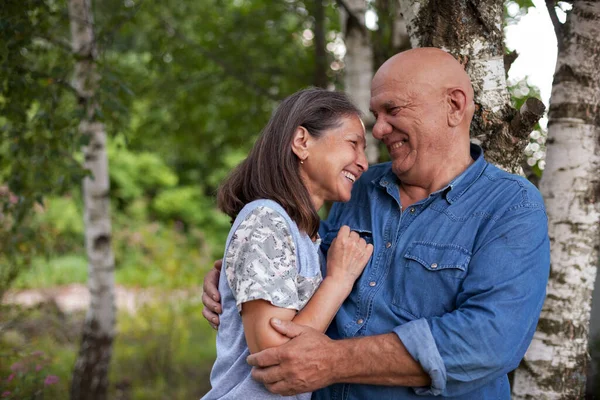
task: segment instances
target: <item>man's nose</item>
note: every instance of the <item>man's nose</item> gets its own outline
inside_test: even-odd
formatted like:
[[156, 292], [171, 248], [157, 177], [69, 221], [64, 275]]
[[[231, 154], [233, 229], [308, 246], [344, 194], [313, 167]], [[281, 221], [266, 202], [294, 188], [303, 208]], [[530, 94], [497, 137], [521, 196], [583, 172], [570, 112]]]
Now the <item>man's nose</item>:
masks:
[[378, 116], [372, 129], [372, 131], [373, 137], [379, 140], [382, 140], [384, 136], [390, 133], [391, 133], [392, 129], [391, 125], [385, 120], [383, 116]]

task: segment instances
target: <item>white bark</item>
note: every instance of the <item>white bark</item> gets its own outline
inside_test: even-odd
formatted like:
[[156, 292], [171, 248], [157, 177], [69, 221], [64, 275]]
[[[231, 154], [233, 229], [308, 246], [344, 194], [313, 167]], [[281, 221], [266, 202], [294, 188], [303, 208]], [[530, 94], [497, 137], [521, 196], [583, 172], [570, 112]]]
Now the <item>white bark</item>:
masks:
[[363, 113], [363, 120], [367, 129], [367, 146], [366, 153], [369, 164], [377, 163], [379, 159], [379, 152], [378, 141], [372, 137], [371, 131], [374, 123], [374, 119], [369, 111], [371, 82], [373, 75], [373, 53], [365, 24], [365, 13], [367, 9], [367, 4], [365, 0], [348, 0], [344, 2], [360, 24], [353, 23], [344, 8], [339, 6], [346, 49], [344, 61], [344, 80], [345, 90]]
[[73, 83], [78, 93], [80, 103], [84, 108], [84, 117], [79, 126], [81, 134], [87, 137], [89, 143], [83, 148], [86, 169], [90, 170], [90, 175], [84, 179], [83, 188], [85, 207], [84, 215], [85, 223], [86, 247], [88, 259], [88, 284], [91, 296], [89, 309], [86, 318], [80, 352], [74, 369], [71, 390], [71, 399], [106, 399], [108, 384], [108, 371], [111, 355], [115, 321], [114, 288], [114, 258], [111, 247], [111, 233], [108, 162], [106, 150], [106, 135], [103, 124], [94, 120], [98, 105], [94, 97], [98, 80], [95, 64], [96, 50], [93, 28], [93, 19], [90, 0], [69, 0], [69, 10], [73, 51], [77, 59]]
[[513, 390], [513, 399], [575, 399], [584, 397], [587, 364], [589, 360], [588, 349], [588, 329], [590, 317], [592, 293], [598, 265], [600, 240], [600, 2], [575, 1], [565, 26], [564, 37], [559, 50], [550, 106], [546, 166], [540, 185], [547, 207], [551, 245], [551, 271], [547, 297], [534, 339], [520, 367], [516, 372]]
[[515, 157], [514, 145], [511, 141], [508, 122], [510, 118], [508, 114], [511, 108], [510, 97], [506, 84], [506, 73], [504, 67], [504, 53], [502, 35], [503, 2], [483, 0], [471, 7], [466, 0], [454, 2], [435, 2], [427, 0], [400, 0], [400, 9], [407, 25], [412, 47], [437, 47], [449, 52], [463, 64], [472, 82], [475, 94], [476, 112], [472, 125], [471, 134], [473, 141], [482, 145], [486, 151], [486, 158], [506, 170], [519, 171], [520, 156]]

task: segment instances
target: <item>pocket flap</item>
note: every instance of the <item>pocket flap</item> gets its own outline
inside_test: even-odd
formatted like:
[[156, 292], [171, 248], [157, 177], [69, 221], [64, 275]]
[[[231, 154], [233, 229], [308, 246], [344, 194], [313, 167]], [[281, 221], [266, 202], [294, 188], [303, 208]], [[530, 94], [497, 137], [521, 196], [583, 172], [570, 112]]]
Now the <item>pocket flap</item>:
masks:
[[405, 258], [419, 262], [422, 266], [431, 271], [436, 271], [444, 269], [458, 269], [465, 271], [471, 258], [471, 254], [468, 250], [461, 246], [453, 244], [441, 244], [430, 242], [413, 242], [404, 255]]

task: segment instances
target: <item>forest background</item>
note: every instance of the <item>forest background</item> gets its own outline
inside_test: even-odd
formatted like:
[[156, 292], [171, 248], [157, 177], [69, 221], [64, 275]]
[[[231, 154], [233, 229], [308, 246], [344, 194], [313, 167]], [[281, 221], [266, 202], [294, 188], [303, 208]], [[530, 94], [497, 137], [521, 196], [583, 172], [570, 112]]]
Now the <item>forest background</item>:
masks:
[[[215, 208], [214, 195], [220, 181], [244, 157], [280, 99], [308, 85], [345, 90], [346, 35], [351, 18], [339, 18], [343, 2], [217, 0], [187, 1], [108, 0], [93, 3], [94, 30], [98, 53], [94, 60], [99, 81], [95, 95], [99, 106], [92, 111], [106, 130], [115, 279], [121, 299], [109, 375], [108, 397], [116, 399], [197, 399], [209, 389], [208, 375], [215, 356], [215, 333], [201, 316], [201, 281], [213, 260], [221, 257], [230, 221]], [[67, 0], [5, 0], [0, 7], [0, 110], [0, 198], [2, 202], [0, 240], [0, 393], [7, 398], [65, 398], [70, 386], [82, 334], [86, 297], [70, 307], [59, 301], [61, 292], [76, 290], [88, 280], [88, 263], [84, 242], [84, 204], [81, 186], [85, 156], [80, 147], [90, 144], [78, 127], [86, 111], [72, 82], [74, 69], [84, 57], [73, 57]], [[374, 69], [393, 53], [411, 46], [408, 42], [394, 42], [398, 10], [393, 1], [378, 0], [366, 3], [378, 18], [376, 25], [368, 28]], [[543, 173], [546, 131], [538, 126], [528, 138], [526, 172], [536, 182]], [[524, 81], [508, 83], [514, 106], [518, 109], [528, 96], [539, 97], [537, 89]], [[534, 4], [527, 0], [505, 2], [504, 24], [514, 24]], [[386, 151], [376, 152], [377, 161], [386, 161]], [[568, 13], [567, 3], [558, 3], [558, 9]]]

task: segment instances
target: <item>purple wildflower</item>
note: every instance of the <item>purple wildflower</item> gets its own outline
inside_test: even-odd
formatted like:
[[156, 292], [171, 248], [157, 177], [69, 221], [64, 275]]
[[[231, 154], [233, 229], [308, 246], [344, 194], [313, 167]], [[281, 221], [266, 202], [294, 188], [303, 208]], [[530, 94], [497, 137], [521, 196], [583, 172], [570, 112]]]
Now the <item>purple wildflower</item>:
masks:
[[59, 382], [59, 378], [57, 376], [53, 375], [49, 375], [45, 378], [44, 382], [44, 386], [45, 384], [46, 386], [55, 384]]
[[8, 376], [7, 381], [7, 382], [11, 382], [15, 377], [15, 375], [16, 374], [12, 373]]
[[19, 372], [26, 372], [27, 370], [27, 369], [26, 365], [22, 362], [14, 362], [16, 363], [12, 364], [10, 368], [12, 372], [18, 373]]
[[7, 391], [3, 392], [1, 396], [4, 397], [8, 397], [12, 394], [11, 393], [10, 391]]

